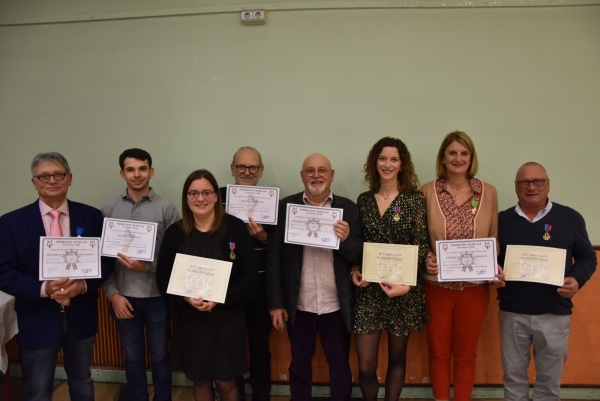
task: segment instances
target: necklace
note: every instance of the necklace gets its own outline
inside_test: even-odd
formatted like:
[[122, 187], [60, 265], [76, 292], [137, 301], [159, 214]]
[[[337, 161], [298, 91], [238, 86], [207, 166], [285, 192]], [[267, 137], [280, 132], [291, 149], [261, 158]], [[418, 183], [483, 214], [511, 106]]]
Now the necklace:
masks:
[[457, 199], [459, 195], [463, 192], [466, 192], [467, 187], [468, 188], [472, 194], [472, 190], [469, 185], [464, 185], [459, 188], [455, 188], [449, 185], [447, 185], [447, 189], [450, 194], [455, 198], [453, 199]]
[[386, 196], [383, 192], [382, 190], [381, 192], [381, 197], [382, 195], [384, 199], [387, 200], [391, 194], [391, 193]]

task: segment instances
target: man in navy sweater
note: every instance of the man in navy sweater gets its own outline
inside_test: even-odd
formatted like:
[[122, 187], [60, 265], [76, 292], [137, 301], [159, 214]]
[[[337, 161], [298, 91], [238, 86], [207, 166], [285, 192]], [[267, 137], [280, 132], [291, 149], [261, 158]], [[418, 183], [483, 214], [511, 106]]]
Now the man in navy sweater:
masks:
[[509, 281], [504, 288], [498, 288], [500, 330], [502, 351], [503, 381], [506, 401], [528, 400], [529, 388], [527, 369], [530, 362], [531, 348], [533, 343], [536, 370], [533, 400], [560, 400], [560, 381], [567, 356], [571, 314], [573, 305], [572, 298], [594, 273], [597, 264], [596, 255], [589, 240], [582, 215], [572, 209], [549, 200], [550, 181], [544, 167], [534, 162], [529, 162], [520, 167], [516, 175], [515, 188], [519, 201], [517, 205], [499, 213], [499, 242], [502, 249], [498, 260], [503, 267], [507, 245], [521, 245], [560, 248], [566, 250], [564, 284], [560, 287], [539, 283], [516, 281]]

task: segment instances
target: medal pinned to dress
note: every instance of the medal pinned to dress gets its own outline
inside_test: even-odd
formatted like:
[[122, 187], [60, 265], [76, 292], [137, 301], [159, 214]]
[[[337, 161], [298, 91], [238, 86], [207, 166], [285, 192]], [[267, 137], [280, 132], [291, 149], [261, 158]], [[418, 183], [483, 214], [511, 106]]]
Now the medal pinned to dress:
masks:
[[472, 209], [472, 214], [475, 215], [477, 213], [478, 201], [473, 199], [471, 203], [473, 208]]
[[235, 243], [233, 242], [229, 242], [229, 247], [231, 252], [230, 253], [230, 258], [231, 260], [235, 260], [236, 258], [236, 256], [234, 252], [235, 248]]
[[393, 216], [393, 220], [397, 222], [400, 220], [400, 216], [399, 216], [401, 208], [399, 207], [401, 206], [395, 206], [394, 209], [395, 215]]
[[550, 237], [549, 233], [551, 231], [552, 227], [551, 225], [545, 224], [544, 230], [545, 230], [543, 237], [544, 240], [549, 240], [551, 239], [551, 235]]

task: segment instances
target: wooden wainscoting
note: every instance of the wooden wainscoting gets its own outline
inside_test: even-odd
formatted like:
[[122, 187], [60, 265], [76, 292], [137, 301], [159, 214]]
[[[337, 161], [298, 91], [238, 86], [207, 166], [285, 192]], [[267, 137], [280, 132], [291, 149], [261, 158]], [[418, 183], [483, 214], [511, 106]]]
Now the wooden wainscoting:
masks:
[[[600, 304], [600, 273], [597, 273], [576, 296], [574, 300], [575, 306], [571, 324], [569, 355], [562, 384], [572, 386], [600, 386], [600, 377], [594, 367], [600, 366], [600, 344], [597, 340], [597, 334], [600, 330], [600, 319], [597, 311]], [[500, 355], [499, 329], [497, 319], [498, 308], [496, 299], [496, 291], [492, 289], [489, 302], [489, 308], [482, 332], [478, 349], [476, 383], [480, 385], [500, 385], [502, 374]], [[116, 327], [109, 313], [109, 301], [100, 289], [99, 310], [99, 329], [92, 364], [97, 367], [120, 368], [124, 367], [124, 357]], [[409, 343], [406, 382], [412, 384], [428, 383], [428, 356], [426, 336], [426, 327], [423, 332], [412, 334]], [[272, 356], [272, 378], [274, 382], [286, 382], [288, 378], [288, 368], [291, 357], [287, 334], [272, 330], [270, 336]], [[313, 363], [314, 383], [328, 383], [328, 369], [324, 354], [319, 343]], [[384, 381], [387, 362], [387, 338], [384, 334], [381, 341], [378, 374], [380, 382]], [[18, 363], [20, 359], [18, 342], [14, 339], [6, 346], [11, 363]], [[351, 366], [356, 384], [358, 373], [356, 353], [352, 342], [351, 357]], [[596, 253], [600, 258], [600, 247], [595, 247]], [[533, 378], [533, 366], [530, 366], [530, 377]], [[62, 363], [61, 355], [58, 363]]]

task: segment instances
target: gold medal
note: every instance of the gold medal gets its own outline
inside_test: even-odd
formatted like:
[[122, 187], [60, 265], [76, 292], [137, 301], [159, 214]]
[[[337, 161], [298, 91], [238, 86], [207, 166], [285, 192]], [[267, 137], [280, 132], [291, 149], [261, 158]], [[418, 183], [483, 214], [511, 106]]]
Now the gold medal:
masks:
[[395, 206], [394, 208], [395, 216], [394, 214], [393, 219], [396, 223], [397, 222], [400, 220], [400, 215], [399, 215], [401, 211], [401, 207], [399, 206]]
[[547, 224], [545, 224], [544, 230], [545, 232], [543, 236], [543, 239], [547, 241], [551, 239], [549, 232], [551, 231], [552, 227], [551, 225]]
[[235, 248], [235, 244], [234, 242], [230, 242], [229, 245], [230, 251], [230, 258], [231, 260], [235, 260], [236, 258], [236, 256], [234, 252]]

